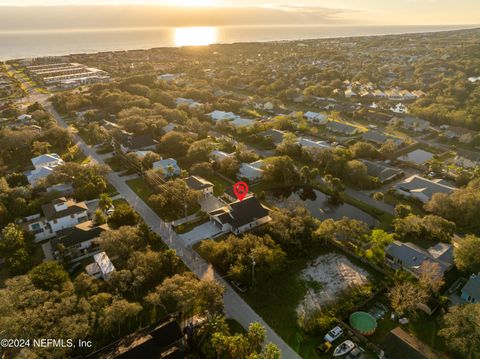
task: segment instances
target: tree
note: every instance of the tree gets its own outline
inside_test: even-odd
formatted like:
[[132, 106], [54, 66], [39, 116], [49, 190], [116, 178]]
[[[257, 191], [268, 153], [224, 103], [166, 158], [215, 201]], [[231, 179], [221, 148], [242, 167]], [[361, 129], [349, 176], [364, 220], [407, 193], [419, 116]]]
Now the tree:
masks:
[[61, 290], [62, 287], [69, 279], [68, 273], [64, 269], [58, 262], [52, 261], [43, 262], [43, 263], [32, 269], [29, 273], [30, 278], [33, 284], [38, 288], [48, 291], [57, 290]]
[[198, 280], [192, 272], [186, 272], [181, 274], [176, 274], [169, 278], [167, 278], [150, 293], [148, 294], [146, 299], [150, 304], [161, 307], [169, 311], [180, 311], [187, 317], [197, 314], [212, 313], [220, 313], [223, 309], [223, 287], [216, 282], [211, 280]]
[[113, 203], [113, 201], [110, 196], [106, 193], [102, 193], [100, 196], [99, 200], [98, 207], [102, 212], [105, 212], [112, 207]]
[[121, 203], [116, 206], [114, 211], [112, 215], [108, 219], [108, 223], [111, 227], [116, 228], [123, 226], [135, 226], [139, 221], [139, 216], [133, 208], [129, 205], [125, 203]]
[[252, 276], [252, 264], [255, 260], [255, 277], [264, 280], [276, 272], [283, 268], [286, 260], [286, 254], [272, 239], [269, 235], [261, 236], [257, 236], [249, 233], [239, 237], [232, 235], [228, 236], [225, 240], [221, 241], [206, 240], [201, 243], [199, 249], [203, 256], [223, 273], [227, 273], [231, 278], [246, 283], [250, 283]]
[[429, 292], [438, 293], [444, 283], [442, 270], [439, 264], [435, 262], [429, 261], [423, 261], [418, 270], [418, 277], [419, 283], [429, 291]]
[[298, 206], [291, 209], [276, 209], [272, 211], [270, 215], [272, 220], [268, 225], [268, 231], [276, 242], [279, 243], [282, 249], [290, 253], [308, 250], [315, 243], [316, 237], [315, 232], [319, 225], [319, 221], [312, 216], [304, 207]]
[[118, 229], [102, 232], [97, 241], [110, 258], [115, 259], [121, 263], [126, 263], [131, 253], [135, 252], [135, 251], [145, 247], [145, 242], [139, 235], [137, 228], [129, 226], [123, 226]]
[[134, 320], [143, 308], [139, 303], [131, 303], [124, 299], [114, 299], [110, 305], [104, 309], [99, 319], [99, 323], [104, 330], [108, 332], [113, 332], [114, 329], [116, 329], [116, 335], [120, 335], [122, 332], [122, 327], [126, 333], [130, 326], [133, 318]]
[[396, 239], [401, 241], [422, 240], [428, 240], [436, 242], [440, 241], [445, 242], [450, 242], [456, 228], [455, 224], [443, 218], [433, 215], [429, 215], [422, 217], [411, 214], [403, 218], [398, 218], [394, 220], [395, 236]]
[[457, 305], [450, 308], [448, 313], [445, 314], [443, 318], [443, 328], [439, 331], [439, 335], [444, 338], [447, 346], [453, 350], [461, 354], [465, 358], [478, 358], [480, 355], [480, 303], [475, 304]]
[[212, 340], [212, 344], [216, 351], [217, 357], [240, 358], [280, 358], [280, 353], [277, 347], [270, 343], [262, 351], [262, 345], [265, 340], [266, 333], [265, 329], [258, 323], [251, 323], [246, 334], [242, 334], [230, 335], [218, 332], [213, 335]]
[[0, 257], [5, 258], [6, 264], [9, 270], [12, 274], [22, 274], [28, 271], [34, 264], [32, 260], [33, 249], [32, 247], [33, 239], [30, 234], [25, 232], [21, 227], [13, 223], [11, 223], [2, 230], [0, 238]]
[[468, 273], [480, 273], [480, 238], [476, 236], [472, 235], [467, 235], [464, 239], [456, 241], [456, 245], [454, 247], [454, 261], [456, 266], [460, 271]]
[[351, 146], [350, 146], [349, 150], [351, 151], [353, 158], [358, 158], [375, 159], [379, 157], [379, 153], [375, 147], [371, 144], [366, 142], [358, 142]]
[[149, 182], [155, 189], [157, 193], [151, 195], [148, 201], [153, 208], [163, 212], [174, 213], [178, 218], [180, 213], [182, 218], [185, 214], [185, 205], [192, 213], [192, 209], [198, 208], [198, 201], [201, 195], [198, 191], [195, 191], [188, 187], [186, 183], [183, 179], [176, 179], [168, 182], [168, 192], [162, 187], [153, 181]]
[[388, 294], [392, 308], [400, 315], [413, 314], [417, 308], [418, 304], [423, 303], [428, 299], [428, 292], [422, 287], [416, 284], [411, 282], [406, 281], [402, 283], [398, 283], [392, 288], [391, 288]]
[[234, 158], [224, 158], [219, 164], [219, 171], [224, 175], [230, 178], [236, 178], [236, 176], [238, 172], [240, 167], [240, 163]]
[[280, 156], [278, 157], [271, 157], [265, 160], [265, 165], [263, 177], [265, 181], [274, 183], [280, 181], [285, 185], [294, 183], [299, 180], [300, 176], [298, 171], [292, 158], [285, 156]]
[[397, 217], [402, 218], [406, 218], [408, 215], [413, 214], [413, 210], [411, 206], [410, 205], [402, 204], [397, 204], [395, 207], [395, 213]]
[[172, 131], [164, 135], [161, 139], [159, 145], [160, 152], [173, 157], [176, 158], [185, 156], [189, 147], [188, 138], [182, 133], [176, 131]]

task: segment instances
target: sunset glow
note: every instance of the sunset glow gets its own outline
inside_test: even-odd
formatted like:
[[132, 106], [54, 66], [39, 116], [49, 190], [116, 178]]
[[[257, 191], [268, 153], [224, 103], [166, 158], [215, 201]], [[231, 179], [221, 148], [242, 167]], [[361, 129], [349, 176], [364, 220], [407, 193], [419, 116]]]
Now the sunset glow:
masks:
[[213, 27], [184, 27], [180, 28], [175, 28], [175, 45], [179, 47], [184, 46], [205, 46], [216, 42], [217, 38], [217, 29]]

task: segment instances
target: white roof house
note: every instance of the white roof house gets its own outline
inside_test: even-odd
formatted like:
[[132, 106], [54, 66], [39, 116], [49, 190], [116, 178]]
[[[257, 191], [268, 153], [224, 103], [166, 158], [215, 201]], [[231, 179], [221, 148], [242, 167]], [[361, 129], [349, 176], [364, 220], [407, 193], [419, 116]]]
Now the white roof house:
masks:
[[457, 189], [440, 182], [443, 180], [432, 180], [424, 178], [418, 175], [414, 175], [399, 183], [395, 187], [396, 191], [401, 194], [408, 197], [413, 197], [425, 203], [432, 199], [433, 195], [436, 193], [443, 193], [448, 194]]
[[51, 154], [46, 154], [30, 159], [35, 169], [31, 171], [27, 171], [25, 174], [30, 185], [35, 186], [40, 180], [45, 178], [52, 174], [55, 167], [65, 164], [58, 154], [53, 153]]
[[230, 122], [230, 123], [236, 127], [247, 127], [251, 126], [256, 122], [253, 120], [241, 118], [237, 118]]
[[316, 141], [306, 138], [299, 138], [298, 143], [301, 146], [307, 148], [317, 148], [321, 149], [326, 148], [331, 148], [331, 145], [329, 144], [325, 141]]
[[159, 169], [163, 171], [164, 176], [169, 177], [176, 176], [180, 175], [181, 171], [180, 167], [178, 165], [176, 160], [172, 158], [168, 158], [168, 159], [161, 160], [153, 163], [153, 169]]
[[63, 161], [58, 154], [54, 153], [50, 153], [52, 154], [47, 154], [41, 155], [31, 159], [31, 161], [33, 165], [36, 169], [46, 166], [54, 167], [54, 166], [65, 163]]
[[210, 153], [210, 158], [217, 162], [220, 162], [227, 158], [233, 158], [235, 154], [233, 153], [228, 154], [225, 152], [217, 150], [215, 150]]
[[251, 182], [256, 182], [258, 181], [262, 178], [264, 171], [263, 169], [264, 165], [263, 159], [249, 164], [245, 163], [241, 164], [237, 177], [241, 179], [246, 179], [250, 181]]
[[310, 111], [309, 111], [305, 113], [304, 112], [304, 117], [311, 123], [322, 125], [324, 125], [328, 123], [328, 121], [327, 116], [323, 114]]
[[94, 263], [89, 264], [85, 269], [87, 273], [91, 276], [99, 278], [103, 278], [105, 280], [109, 278], [111, 274], [115, 271], [115, 267], [105, 252], [101, 252], [94, 255]]
[[201, 103], [194, 101], [196, 100], [185, 98], [180, 98], [182, 97], [178, 98], [175, 101], [177, 105], [184, 104], [188, 105], [189, 107], [194, 108], [198, 107], [202, 105]]
[[227, 112], [216, 110], [209, 114], [211, 119], [216, 122], [219, 121], [227, 120], [229, 121], [237, 119], [241, 118], [240, 117], [232, 112]]

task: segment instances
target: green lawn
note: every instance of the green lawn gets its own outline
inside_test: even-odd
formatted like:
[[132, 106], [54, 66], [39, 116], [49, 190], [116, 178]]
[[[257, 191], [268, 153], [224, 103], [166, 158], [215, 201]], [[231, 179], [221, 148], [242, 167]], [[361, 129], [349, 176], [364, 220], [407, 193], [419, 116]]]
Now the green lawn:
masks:
[[206, 179], [214, 184], [214, 194], [215, 196], [219, 196], [223, 194], [224, 193], [226, 188], [227, 188], [233, 185], [218, 175], [216, 174], [210, 176], [206, 176], [205, 179]]
[[141, 177], [136, 179], [130, 180], [126, 182], [129, 187], [145, 202], [148, 203], [148, 199], [154, 192], [150, 186], [145, 182], [144, 178]]
[[[146, 203], [148, 204], [148, 200], [151, 195], [155, 193], [151, 187], [145, 182], [144, 178], [141, 177], [136, 179], [130, 180], [126, 182], [129, 187]], [[151, 207], [154, 212], [163, 220], [168, 222], [176, 220], [185, 216], [182, 210], [181, 213], [174, 209], [169, 211], [160, 211], [156, 209]], [[191, 215], [197, 212], [200, 208], [198, 207], [189, 209], [188, 215]]]

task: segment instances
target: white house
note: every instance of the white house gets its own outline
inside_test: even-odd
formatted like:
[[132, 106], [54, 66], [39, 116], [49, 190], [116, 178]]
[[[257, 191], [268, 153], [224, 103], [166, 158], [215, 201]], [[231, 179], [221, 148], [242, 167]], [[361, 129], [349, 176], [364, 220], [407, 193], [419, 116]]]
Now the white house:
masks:
[[27, 122], [31, 120], [32, 119], [32, 115], [26, 114], [22, 114], [17, 117], [17, 120], [24, 122]]
[[39, 241], [55, 237], [59, 231], [75, 227], [77, 224], [82, 223], [88, 220], [88, 208], [85, 202], [77, 202], [72, 199], [66, 199], [65, 197], [61, 197], [48, 204], [43, 205], [42, 207], [43, 216], [39, 214], [25, 218], [25, 220], [22, 226], [27, 230], [31, 232], [35, 235], [35, 241]]
[[210, 182], [203, 178], [198, 176], [191, 176], [187, 178], [186, 177], [185, 181], [188, 187], [193, 190], [201, 192], [204, 196], [206, 196], [213, 195], [213, 191], [214, 185]]
[[210, 158], [214, 161], [218, 163], [222, 162], [224, 159], [229, 158], [234, 158], [235, 154], [233, 153], [228, 154], [222, 151], [216, 150], [215, 150], [210, 153]]
[[180, 167], [178, 165], [176, 160], [172, 158], [168, 158], [168, 159], [161, 160], [153, 163], [153, 169], [160, 169], [165, 177], [169, 177], [178, 176], [180, 175], [181, 171]]
[[303, 147], [306, 148], [319, 148], [317, 149], [331, 148], [331, 145], [327, 143], [329, 142], [323, 141], [316, 141], [306, 138], [301, 137], [301, 138], [298, 139], [298, 144]]
[[344, 93], [345, 97], [348, 98], [357, 97], [357, 93], [356, 93], [351, 89], [347, 89]]
[[52, 174], [55, 167], [65, 164], [58, 154], [54, 153], [51, 154], [45, 154], [31, 159], [32, 165], [34, 166], [34, 170], [25, 172], [25, 175], [30, 185], [34, 186], [37, 185], [40, 180], [45, 178]]
[[196, 108], [202, 105], [201, 103], [194, 101], [196, 100], [185, 98], [180, 98], [182, 97], [178, 98], [175, 101], [177, 105], [185, 104], [189, 106], [191, 108]]
[[309, 122], [313, 124], [321, 125], [325, 125], [328, 123], [328, 119], [326, 115], [319, 113], [309, 111], [305, 113], [304, 112], [304, 116], [307, 120]]
[[272, 220], [269, 214], [270, 210], [261, 204], [259, 200], [253, 196], [251, 196], [241, 201], [234, 202], [225, 207], [215, 210], [209, 214], [211, 221], [224, 232], [231, 232], [238, 235], [268, 222]]
[[454, 160], [455, 165], [465, 168], [474, 168], [478, 166], [480, 166], [480, 155], [478, 152], [466, 151], [459, 151], [456, 156]]
[[85, 269], [88, 274], [96, 278], [101, 278], [107, 280], [110, 276], [115, 270], [115, 268], [108, 256], [105, 252], [101, 252], [94, 255], [94, 263], [87, 265]]
[[424, 203], [430, 201], [435, 193], [443, 193], [448, 194], [454, 191], [456, 188], [450, 186], [442, 183], [442, 180], [432, 180], [424, 178], [418, 175], [414, 175], [395, 185], [396, 192], [404, 196], [409, 197], [415, 198], [419, 200]]
[[241, 118], [240, 117], [232, 112], [227, 112], [216, 110], [212, 112], [209, 115], [212, 120], [216, 122], [225, 120], [229, 121], [237, 119]]
[[252, 183], [257, 182], [261, 179], [264, 173], [263, 167], [264, 167], [264, 160], [260, 160], [249, 164], [247, 163], [242, 163], [238, 172], [237, 177], [240, 179], [246, 179], [250, 182]]

